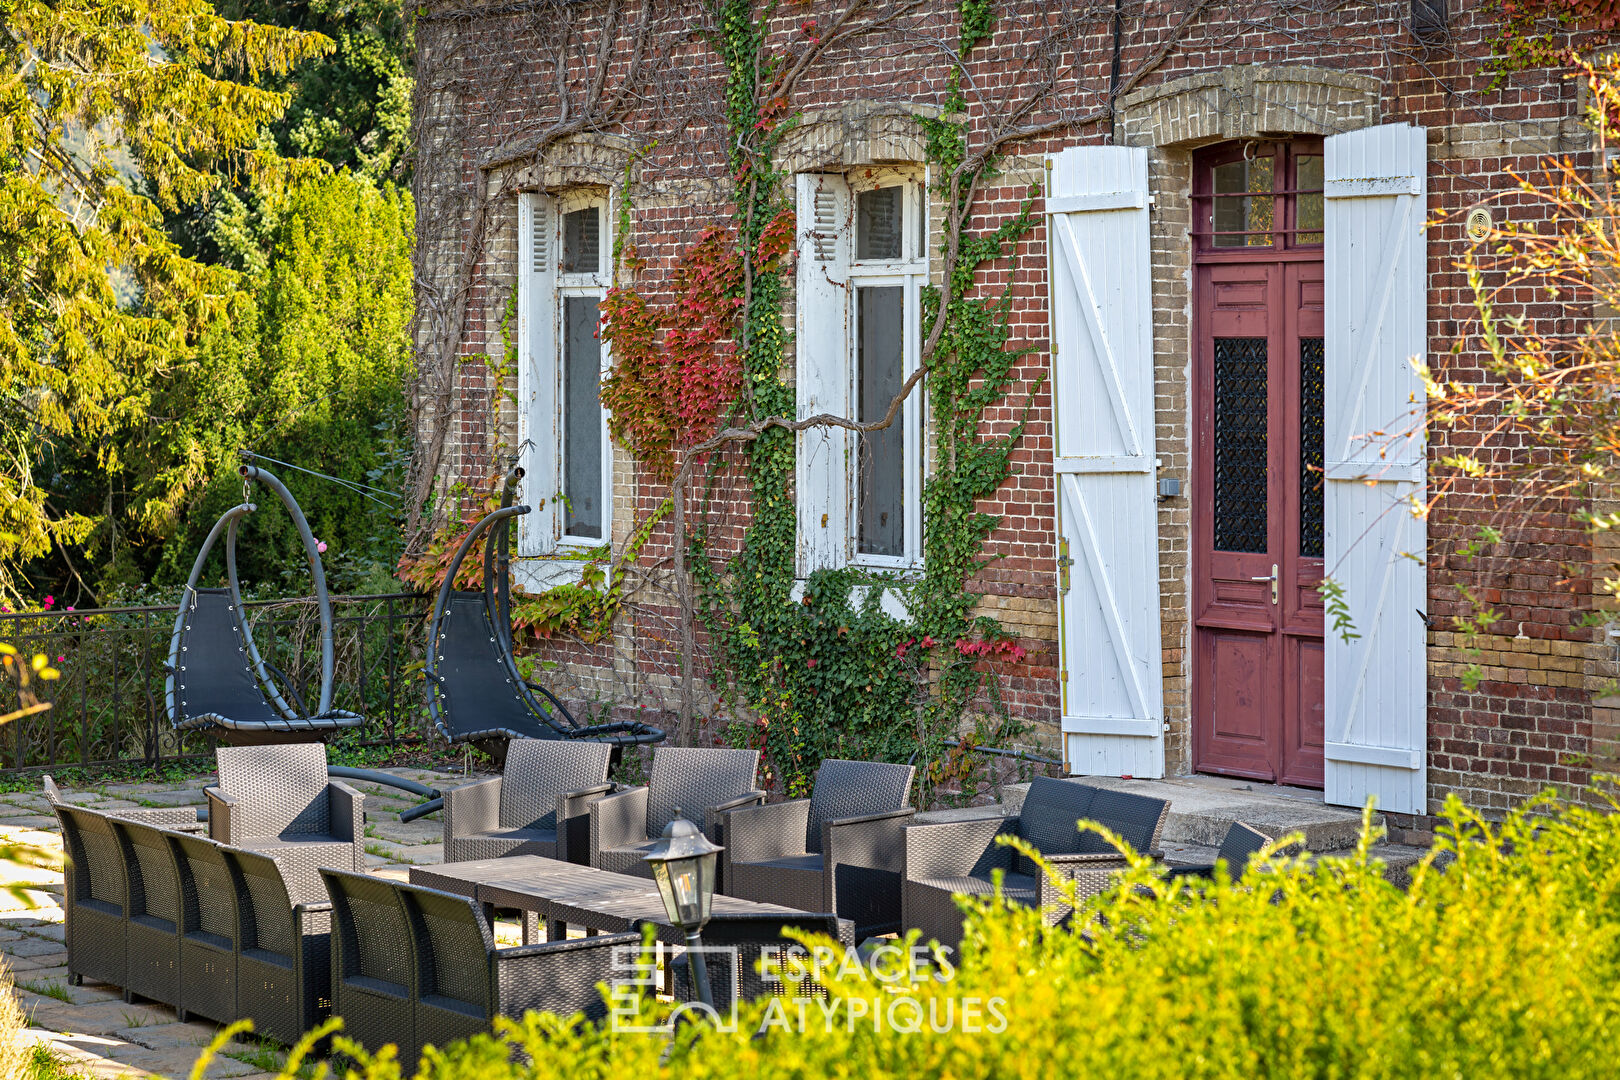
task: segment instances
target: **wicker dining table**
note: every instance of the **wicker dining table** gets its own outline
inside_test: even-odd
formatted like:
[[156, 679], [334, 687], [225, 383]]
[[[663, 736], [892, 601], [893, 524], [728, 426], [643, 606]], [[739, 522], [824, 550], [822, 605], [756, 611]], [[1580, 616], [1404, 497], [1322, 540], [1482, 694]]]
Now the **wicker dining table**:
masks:
[[[644, 923], [653, 924], [658, 941], [674, 946], [685, 945], [685, 934], [669, 920], [655, 883], [651, 879], [606, 871], [541, 856], [527, 855], [410, 867], [410, 884], [460, 895], [481, 903], [492, 923], [496, 909], [513, 909], [523, 912], [523, 944], [530, 944], [535, 936], [534, 920], [546, 921], [548, 940], [561, 940], [570, 925], [583, 927], [588, 935], [629, 931]], [[806, 914], [785, 906], [715, 895], [712, 909], [715, 914]], [[840, 944], [853, 948], [854, 923], [842, 918], [838, 921]]]

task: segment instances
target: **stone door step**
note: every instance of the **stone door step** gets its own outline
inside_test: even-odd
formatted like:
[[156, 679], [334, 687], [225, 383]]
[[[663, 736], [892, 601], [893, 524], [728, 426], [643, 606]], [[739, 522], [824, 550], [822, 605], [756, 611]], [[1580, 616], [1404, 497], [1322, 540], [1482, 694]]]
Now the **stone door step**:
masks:
[[[1308, 850], [1319, 853], [1353, 848], [1361, 829], [1361, 813], [1358, 809], [1325, 805], [1321, 791], [1208, 776], [1193, 776], [1154, 780], [1111, 777], [1077, 777], [1088, 784], [1166, 799], [1172, 804], [1162, 837], [1167, 849], [1170, 844], [1212, 848], [1220, 843], [1232, 823], [1242, 821], [1270, 834], [1303, 833]], [[1016, 813], [1029, 786], [1015, 783], [1001, 788], [1001, 800], [1009, 812]], [[1374, 826], [1382, 825], [1382, 816], [1374, 813]]]

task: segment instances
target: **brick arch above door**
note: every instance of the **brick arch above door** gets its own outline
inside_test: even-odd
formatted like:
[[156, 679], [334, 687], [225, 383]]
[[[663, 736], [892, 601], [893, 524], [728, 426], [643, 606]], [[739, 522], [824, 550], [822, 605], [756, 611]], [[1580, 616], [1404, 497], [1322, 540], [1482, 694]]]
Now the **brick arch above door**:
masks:
[[1382, 81], [1372, 77], [1305, 65], [1271, 67], [1260, 65], [1235, 65], [1220, 71], [1195, 75], [1136, 90], [1120, 98], [1116, 140], [1123, 145], [1187, 149], [1222, 140], [1276, 138], [1297, 135], [1329, 135], [1379, 124]]

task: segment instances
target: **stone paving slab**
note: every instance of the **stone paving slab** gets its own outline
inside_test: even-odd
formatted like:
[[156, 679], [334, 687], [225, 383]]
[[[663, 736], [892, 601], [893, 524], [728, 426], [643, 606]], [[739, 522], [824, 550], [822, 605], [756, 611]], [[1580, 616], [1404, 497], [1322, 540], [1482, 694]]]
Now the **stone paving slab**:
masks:
[[207, 803], [203, 788], [211, 785], [211, 780], [208, 784], [199, 783], [194, 787], [152, 791], [141, 793], [138, 805], [150, 807], [171, 807]]
[[385, 818], [367, 824], [367, 834], [398, 844], [412, 845], [441, 843], [443, 835], [443, 824], [435, 818], [421, 819], [408, 823], [403, 823]]
[[56, 819], [53, 814], [43, 813], [28, 813], [1, 819], [5, 828], [33, 830], [49, 830], [55, 827]]

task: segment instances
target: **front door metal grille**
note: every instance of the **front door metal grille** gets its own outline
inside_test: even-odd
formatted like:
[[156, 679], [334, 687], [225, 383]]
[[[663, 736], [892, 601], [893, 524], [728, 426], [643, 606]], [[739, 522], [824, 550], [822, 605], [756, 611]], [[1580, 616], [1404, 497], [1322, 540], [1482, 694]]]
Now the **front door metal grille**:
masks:
[[1324, 449], [1324, 339], [1320, 337], [1300, 338], [1300, 556], [1319, 558], [1324, 557]]
[[1214, 343], [1214, 548], [1223, 552], [1267, 552], [1267, 481], [1268, 373], [1267, 338], [1215, 338]]

